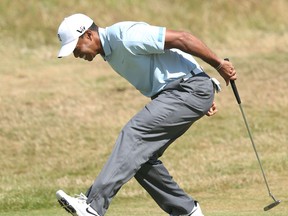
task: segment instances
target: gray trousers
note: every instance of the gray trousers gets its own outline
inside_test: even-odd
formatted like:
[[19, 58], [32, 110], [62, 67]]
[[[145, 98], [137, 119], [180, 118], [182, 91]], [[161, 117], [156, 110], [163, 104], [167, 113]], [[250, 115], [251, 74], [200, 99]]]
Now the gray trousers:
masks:
[[122, 130], [117, 140], [114, 148], [107, 162], [89, 190], [87, 191], [88, 203], [102, 216], [105, 214], [112, 199], [123, 185], [133, 177], [134, 177], [164, 211], [171, 215], [188, 215], [192, 210], [194, 206], [194, 200], [181, 189], [169, 174], [162, 162], [158, 159], [172, 142], [188, 130], [191, 125], [200, 118], [205, 115], [211, 106], [214, 99], [214, 90], [212, 82], [206, 73], [202, 73], [186, 80], [180, 79], [171, 83], [161, 92], [156, 96], [138, 113], [130, 120]]

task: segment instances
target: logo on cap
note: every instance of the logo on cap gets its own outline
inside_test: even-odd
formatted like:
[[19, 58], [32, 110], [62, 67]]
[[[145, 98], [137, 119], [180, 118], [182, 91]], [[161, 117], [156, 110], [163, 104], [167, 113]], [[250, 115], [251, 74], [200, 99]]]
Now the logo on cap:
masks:
[[77, 32], [82, 33], [85, 31], [85, 26], [81, 26], [79, 30], [76, 30]]

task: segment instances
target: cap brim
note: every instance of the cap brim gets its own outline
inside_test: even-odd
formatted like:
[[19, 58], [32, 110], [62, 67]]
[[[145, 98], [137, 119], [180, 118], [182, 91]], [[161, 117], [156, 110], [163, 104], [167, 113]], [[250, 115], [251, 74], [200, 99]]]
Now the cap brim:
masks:
[[58, 54], [58, 58], [66, 57], [67, 56], [71, 54], [74, 50], [77, 44], [78, 40], [78, 37], [77, 39], [72, 41], [69, 43], [62, 46]]

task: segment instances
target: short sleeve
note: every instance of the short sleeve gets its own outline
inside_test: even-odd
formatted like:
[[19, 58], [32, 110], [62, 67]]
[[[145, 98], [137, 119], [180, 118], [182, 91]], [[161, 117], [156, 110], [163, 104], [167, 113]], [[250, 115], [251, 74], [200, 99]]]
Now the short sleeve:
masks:
[[126, 48], [131, 52], [134, 54], [156, 54], [163, 53], [164, 51], [165, 38], [166, 28], [164, 27], [152, 26], [146, 23], [135, 23], [129, 27], [125, 33], [125, 37], [123, 39], [123, 43]]

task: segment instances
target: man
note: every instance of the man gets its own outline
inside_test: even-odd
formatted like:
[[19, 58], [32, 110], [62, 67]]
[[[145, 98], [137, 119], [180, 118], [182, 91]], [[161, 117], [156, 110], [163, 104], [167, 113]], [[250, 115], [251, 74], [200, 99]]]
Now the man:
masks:
[[[116, 142], [110, 157], [91, 187], [84, 196], [82, 193], [79, 197], [71, 197], [61, 190], [57, 191], [56, 196], [60, 204], [72, 215], [85, 216], [103, 216], [106, 212], [112, 199], [123, 185], [134, 176], [140, 184], [166, 213], [172, 216], [184, 215], [203, 216], [198, 202], [183, 191], [171, 177], [159, 158], [171, 143], [187, 131], [192, 124], [206, 114], [211, 117], [217, 110], [214, 101], [214, 92], [217, 87], [192, 56], [198, 57], [217, 69], [228, 85], [230, 80], [236, 80], [236, 72], [231, 62], [220, 60], [203, 42], [188, 32], [170, 30], [163, 27], [154, 26], [141, 22], [125, 22], [117, 23], [104, 29], [99, 27], [88, 16], [81, 14], [74, 14], [64, 19], [58, 30], [58, 36], [62, 45], [58, 57], [67, 56], [73, 52], [75, 57], [91, 61], [99, 54], [119, 74], [126, 79], [144, 95], [151, 98], [150, 102], [137, 114], [130, 120], [122, 130]], [[190, 161], [193, 163], [193, 156]]]

